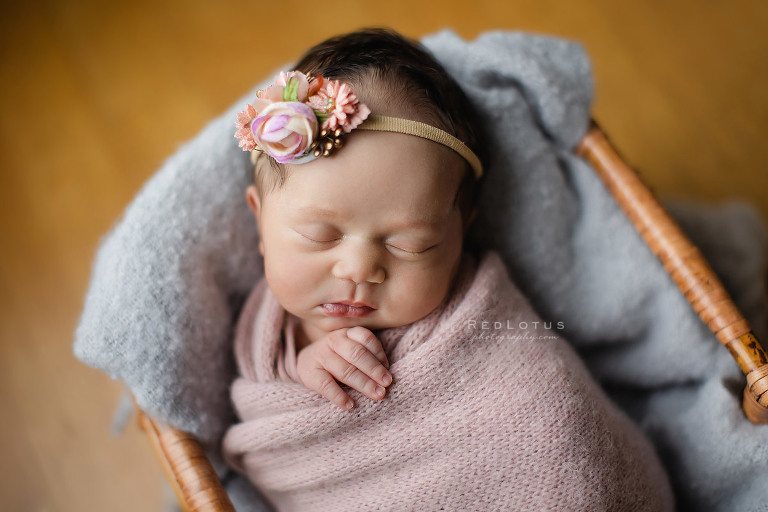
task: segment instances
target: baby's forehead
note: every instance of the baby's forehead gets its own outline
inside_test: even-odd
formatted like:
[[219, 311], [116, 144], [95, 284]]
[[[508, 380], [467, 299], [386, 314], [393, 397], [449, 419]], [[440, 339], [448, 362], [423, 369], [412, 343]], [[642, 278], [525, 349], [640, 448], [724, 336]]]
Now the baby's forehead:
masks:
[[408, 225], [414, 228], [432, 226], [443, 221], [453, 210], [460, 177], [447, 163], [461, 164], [462, 160], [437, 144], [406, 135], [377, 132], [354, 134], [356, 139], [336, 155], [300, 165], [291, 165], [283, 187], [273, 192], [287, 213], [305, 220], [315, 219], [336, 222], [359, 218], [375, 222], [378, 215], [389, 225]]

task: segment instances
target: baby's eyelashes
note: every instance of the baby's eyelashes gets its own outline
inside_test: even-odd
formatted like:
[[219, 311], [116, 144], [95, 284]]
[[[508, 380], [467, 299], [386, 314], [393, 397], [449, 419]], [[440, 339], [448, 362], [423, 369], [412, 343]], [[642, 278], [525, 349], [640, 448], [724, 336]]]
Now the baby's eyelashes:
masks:
[[387, 246], [392, 252], [402, 254], [416, 256], [421, 255], [437, 247], [437, 244], [422, 248], [418, 247], [404, 247], [388, 243]]
[[308, 229], [294, 229], [295, 232], [307, 241], [319, 244], [326, 244], [338, 241], [342, 238], [342, 234], [336, 231], [328, 229]]
[[428, 253], [439, 246], [442, 240], [440, 236], [408, 236], [398, 235], [386, 239], [384, 242], [388, 250], [394, 255], [400, 257], [420, 257]]

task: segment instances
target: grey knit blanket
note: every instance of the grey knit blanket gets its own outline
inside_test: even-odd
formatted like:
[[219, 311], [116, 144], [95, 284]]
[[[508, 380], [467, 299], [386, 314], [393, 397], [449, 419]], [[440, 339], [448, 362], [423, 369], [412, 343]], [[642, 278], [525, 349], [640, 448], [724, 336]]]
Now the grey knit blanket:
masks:
[[[559, 39], [509, 32], [488, 33], [469, 43], [446, 31], [424, 39], [425, 44], [457, 79], [485, 121], [490, 162], [482, 189], [479, 215], [470, 235], [474, 244], [499, 250], [510, 273], [544, 319], [565, 324], [565, 335], [581, 354], [594, 375], [650, 437], [669, 472], [680, 510], [765, 510], [768, 494], [764, 471], [768, 463], [768, 426], [754, 426], [739, 409], [744, 378], [728, 353], [705, 328], [586, 163], [572, 154], [588, 125], [593, 85], [589, 61], [580, 45]], [[244, 299], [262, 272], [255, 226], [243, 196], [251, 175], [248, 156], [238, 149], [233, 134], [234, 113], [255, 96], [254, 90], [170, 158], [140, 192], [99, 248], [74, 347], [78, 358], [126, 383], [143, 409], [196, 435], [213, 449], [233, 417], [227, 390], [235, 375], [232, 348], [233, 326]], [[736, 203], [717, 209], [678, 205], [670, 209], [710, 261], [762, 340], [766, 340], [765, 258], [768, 236], [755, 211]]]

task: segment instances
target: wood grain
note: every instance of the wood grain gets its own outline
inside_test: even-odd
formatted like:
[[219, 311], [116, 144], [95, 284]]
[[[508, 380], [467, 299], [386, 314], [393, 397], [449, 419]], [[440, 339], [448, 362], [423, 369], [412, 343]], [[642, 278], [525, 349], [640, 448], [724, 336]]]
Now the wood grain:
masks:
[[297, 57], [303, 49], [327, 36], [367, 25], [389, 25], [415, 38], [449, 26], [468, 39], [488, 29], [516, 29], [560, 35], [582, 41], [592, 58], [596, 80], [594, 115], [609, 132], [614, 143], [660, 197], [678, 196], [715, 202], [737, 197], [753, 202], [768, 219], [768, 165], [768, 94], [768, 69], [763, 58], [768, 46], [768, 4], [758, 0], [695, 2], [585, 0], [581, 2], [483, 0], [430, 2], [395, 0], [384, 2], [293, 2], [294, 11], [286, 14], [284, 2], [135, 1], [35, 0], [0, 6], [0, 334], [0, 428], [7, 454], [0, 463], [0, 510], [158, 510], [163, 504], [162, 476], [147, 444], [132, 421], [123, 437], [111, 439], [108, 426], [120, 391], [107, 377], [76, 362], [70, 350], [96, 246], [142, 184], [170, 153], [264, 77]]

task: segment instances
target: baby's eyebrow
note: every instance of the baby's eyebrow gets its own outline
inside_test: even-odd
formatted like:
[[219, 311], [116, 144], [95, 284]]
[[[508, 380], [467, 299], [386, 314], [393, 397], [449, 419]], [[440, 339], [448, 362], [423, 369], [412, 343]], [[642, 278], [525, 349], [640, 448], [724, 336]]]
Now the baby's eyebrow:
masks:
[[298, 213], [307, 216], [329, 218], [333, 219], [340, 218], [341, 214], [334, 210], [321, 207], [317, 206], [302, 206], [297, 209]]
[[446, 219], [438, 216], [423, 216], [425, 217], [403, 219], [394, 223], [389, 227], [393, 231], [414, 231], [437, 232], [445, 225]]
[[[437, 230], [444, 224], [445, 218], [435, 215], [425, 215], [423, 216], [404, 219], [394, 222], [391, 228], [397, 230], [423, 229], [432, 231]], [[324, 220], [335, 221], [341, 220], [345, 217], [342, 212], [329, 208], [312, 205], [306, 205], [304, 206], [299, 206], [296, 211], [300, 215]]]

